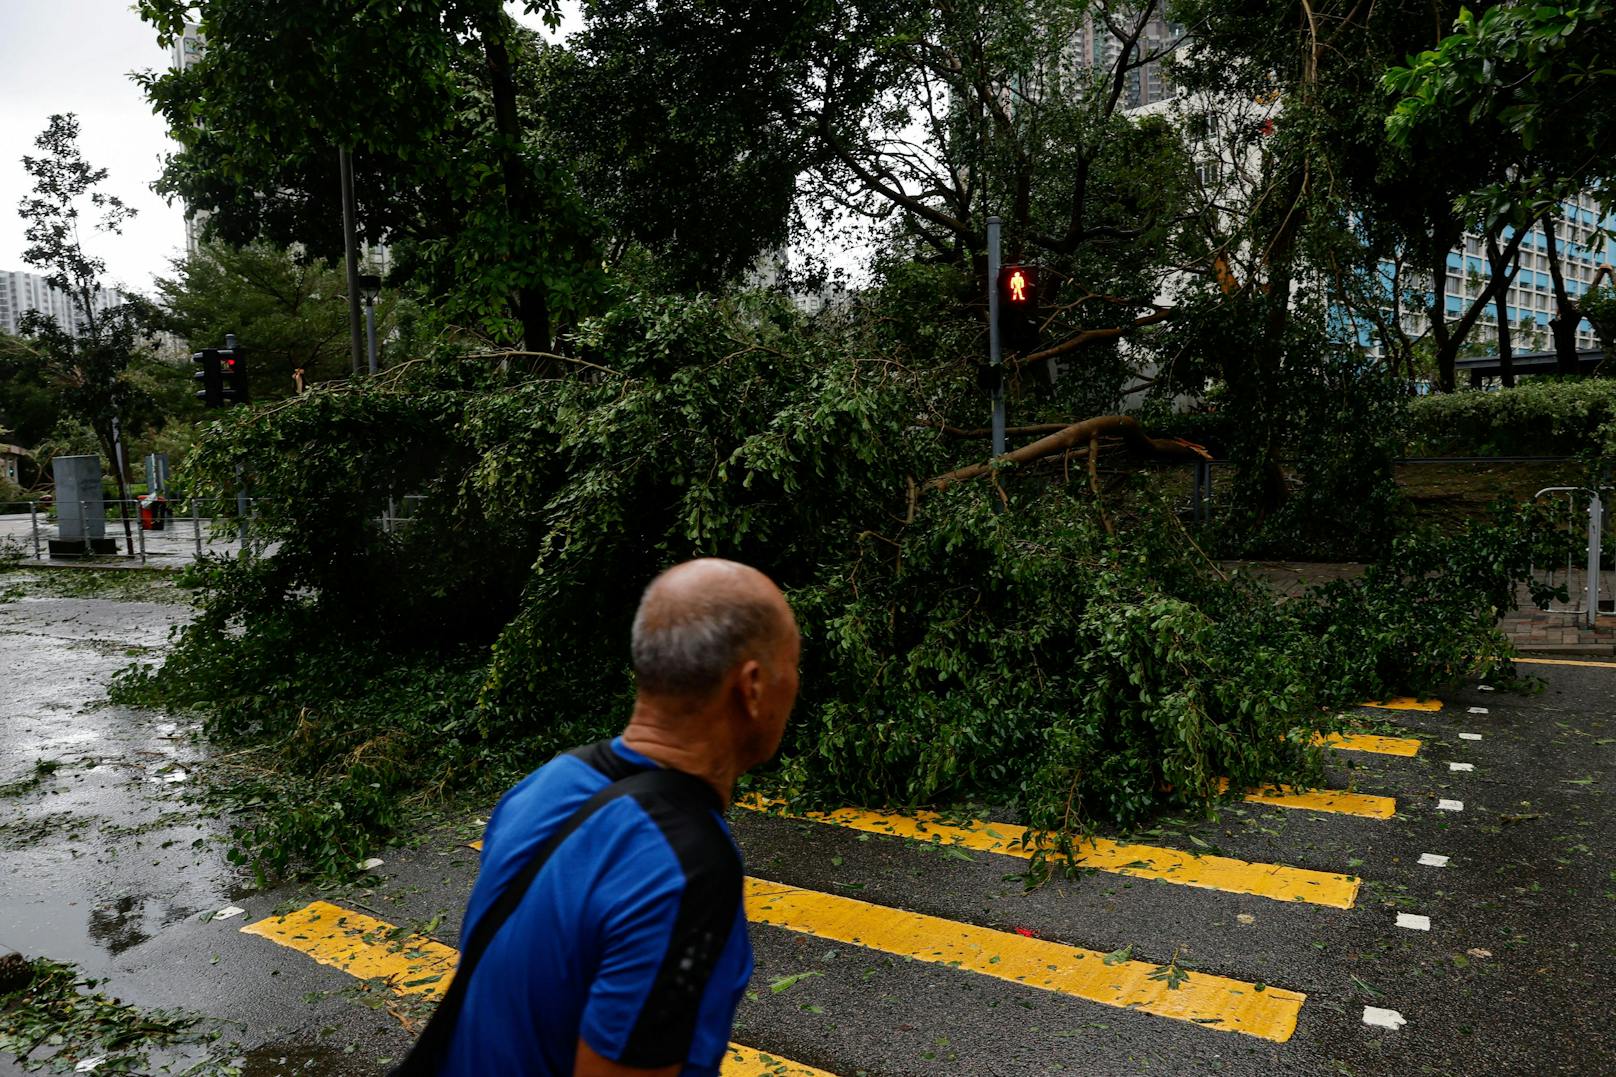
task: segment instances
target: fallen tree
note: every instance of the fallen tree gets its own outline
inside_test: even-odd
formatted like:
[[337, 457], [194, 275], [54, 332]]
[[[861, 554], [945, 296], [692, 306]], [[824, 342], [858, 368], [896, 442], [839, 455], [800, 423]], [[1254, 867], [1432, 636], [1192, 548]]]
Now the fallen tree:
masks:
[[1126, 447], [1143, 455], [1172, 462], [1194, 462], [1213, 459], [1204, 447], [1179, 438], [1154, 438], [1146, 434], [1133, 417], [1124, 415], [1094, 417], [1068, 425], [1038, 440], [988, 461], [959, 468], [933, 477], [925, 482], [924, 490], [942, 490], [949, 486], [990, 472], [994, 466], [1008, 463], [1023, 464], [1081, 447], [1087, 448], [1092, 456], [1097, 454], [1099, 440], [1106, 437], [1119, 438]]

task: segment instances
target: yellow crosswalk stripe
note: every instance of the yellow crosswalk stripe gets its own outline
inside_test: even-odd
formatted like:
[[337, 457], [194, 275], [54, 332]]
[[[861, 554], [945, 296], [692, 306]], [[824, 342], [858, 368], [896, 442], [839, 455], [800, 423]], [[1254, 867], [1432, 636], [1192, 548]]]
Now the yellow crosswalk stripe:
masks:
[[[441, 995], [451, 982], [459, 954], [456, 949], [423, 937], [404, 934], [389, 923], [321, 900], [284, 916], [272, 916], [243, 927], [241, 932], [260, 936], [313, 957], [317, 961], [363, 979], [382, 979], [393, 992], [402, 994]], [[825, 1071], [739, 1044], [730, 1043], [720, 1077], [835, 1077]]]
[[[405, 935], [390, 923], [322, 900], [280, 917], [269, 917], [241, 928], [243, 935], [257, 935], [313, 957], [316, 961], [365, 980], [382, 980], [398, 995], [442, 995], [448, 989], [461, 955], [458, 950], [419, 935]], [[720, 1077], [835, 1077], [828, 1072], [738, 1043], [730, 1043]]]
[[1282, 1042], [1292, 1036], [1305, 995], [1297, 992], [1128, 959], [1124, 951], [1112, 955], [752, 878], [745, 880], [748, 918], [752, 921], [926, 962], [949, 966], [1085, 1000]]
[[1575, 667], [1616, 668], [1616, 662], [1606, 662], [1586, 660], [1553, 659], [1516, 657], [1511, 660], [1517, 663], [1565, 666]]
[[835, 1077], [829, 1072], [779, 1057], [757, 1049], [731, 1043], [720, 1071], [722, 1077]]
[[[1382, 819], [1392, 818], [1396, 813], [1396, 798], [1337, 790], [1297, 790], [1287, 784], [1273, 787], [1250, 790], [1243, 797], [1243, 801], [1282, 807], [1352, 815], [1360, 817]], [[1227, 791], [1228, 779], [1220, 779], [1220, 791]]]
[[1442, 710], [1442, 702], [1434, 699], [1420, 700], [1408, 697], [1399, 697], [1381, 701], [1371, 701], [1363, 702], [1360, 706], [1380, 709], [1433, 712]]
[[272, 916], [240, 928], [243, 933], [257, 935], [302, 952], [321, 963], [332, 966], [361, 979], [383, 979], [393, 991], [403, 994], [440, 995], [448, 988], [458, 956], [455, 949], [423, 937], [402, 935], [389, 923], [321, 900], [284, 916]]
[[1419, 739], [1386, 737], [1366, 734], [1332, 734], [1315, 734], [1314, 743], [1336, 750], [1354, 751], [1405, 757], [1416, 756], [1422, 744]]
[[[1210, 855], [1200, 855], [1169, 848], [1094, 839], [1074, 839], [1074, 862], [1077, 866], [1187, 886], [1341, 908], [1353, 906], [1362, 881], [1353, 876]], [[936, 812], [920, 811], [909, 814], [847, 808], [829, 812], [809, 812], [794, 816], [869, 833], [889, 835], [1029, 859], [1033, 854], [1027, 827], [975, 820], [962, 824], [946, 823]]]

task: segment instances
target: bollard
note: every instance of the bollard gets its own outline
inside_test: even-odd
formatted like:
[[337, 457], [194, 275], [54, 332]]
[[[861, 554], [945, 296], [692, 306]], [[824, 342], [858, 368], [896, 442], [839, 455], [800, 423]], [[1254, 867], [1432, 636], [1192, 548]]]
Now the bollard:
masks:
[[33, 543], [35, 554], [35, 560], [42, 560], [42, 552], [37, 510], [37, 502], [30, 501], [30, 512]]
[[200, 528], [200, 519], [196, 499], [194, 495], [189, 499], [193, 524], [195, 551], [195, 555], [198, 560], [202, 557], [202, 544]]
[[89, 532], [90, 530], [86, 522], [86, 501], [79, 500], [79, 518], [83, 532], [84, 557], [88, 560], [93, 556], [93, 551]]
[[136, 514], [136, 531], [139, 537], [139, 555], [142, 565], [146, 564], [147, 557], [145, 536], [146, 532], [137, 507]]

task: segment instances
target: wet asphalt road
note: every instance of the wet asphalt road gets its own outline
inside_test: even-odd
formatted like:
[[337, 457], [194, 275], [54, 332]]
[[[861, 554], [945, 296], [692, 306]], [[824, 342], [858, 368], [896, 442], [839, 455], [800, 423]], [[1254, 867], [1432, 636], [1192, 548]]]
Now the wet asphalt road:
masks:
[[[1465, 689], [1446, 695], [1441, 713], [1364, 712], [1365, 727], [1426, 740], [1416, 759], [1335, 752], [1333, 784], [1397, 797], [1397, 817], [1375, 820], [1235, 803], [1213, 820], [1178, 821], [1139, 841], [1248, 859], [1362, 875], [1366, 883], [1354, 908], [1341, 910], [1088, 872], [1024, 893], [1019, 859], [977, 852], [952, 856], [918, 843], [797, 820], [738, 813], [734, 826], [755, 877], [1104, 951], [1132, 947], [1132, 957], [1262, 983], [1307, 993], [1294, 1037], [1280, 1044], [1053, 994], [977, 974], [761, 925], [753, 929], [759, 967], [734, 1038], [837, 1074], [1329, 1074], [1616, 1073], [1616, 1033], [1609, 1018], [1616, 939], [1616, 807], [1616, 667], [1529, 666], [1546, 684], [1537, 696]], [[220, 1020], [255, 1073], [376, 1073], [409, 1042], [382, 992], [294, 951], [239, 932], [241, 925], [319, 898], [453, 940], [476, 865], [476, 819], [449, 824], [386, 856], [376, 887], [250, 893], [222, 857], [215, 828], [186, 809], [175, 774], [205, 762], [183, 727], [160, 715], [102, 705], [102, 685], [136, 647], [158, 647], [183, 606], [47, 598], [1, 605], [0, 787], [30, 772], [37, 757], [65, 761], [34, 788], [0, 798], [0, 946], [77, 962], [91, 975], [111, 977], [108, 992], [143, 1006], [188, 1006]], [[1398, 1010], [1408, 1022], [1397, 1032], [1363, 1025], [1365, 1004]], [[1430, 916], [1430, 932], [1395, 927], [1399, 911]], [[1448, 868], [1419, 866], [1421, 852], [1451, 856]], [[223, 922], [205, 918], [230, 903], [247, 913]], [[1435, 810], [1441, 798], [1463, 800], [1462, 813]], [[777, 993], [770, 983], [812, 971]], [[1450, 772], [1448, 761], [1472, 762], [1473, 772]]]

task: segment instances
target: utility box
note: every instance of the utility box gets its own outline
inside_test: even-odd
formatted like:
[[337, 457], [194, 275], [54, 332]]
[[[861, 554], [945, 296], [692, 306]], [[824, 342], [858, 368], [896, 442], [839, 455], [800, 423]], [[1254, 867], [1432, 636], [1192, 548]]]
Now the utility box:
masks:
[[58, 517], [58, 538], [49, 541], [49, 556], [54, 559], [117, 554], [116, 540], [106, 538], [105, 513], [101, 462], [98, 456], [59, 457], [52, 461], [55, 490], [54, 502]]

